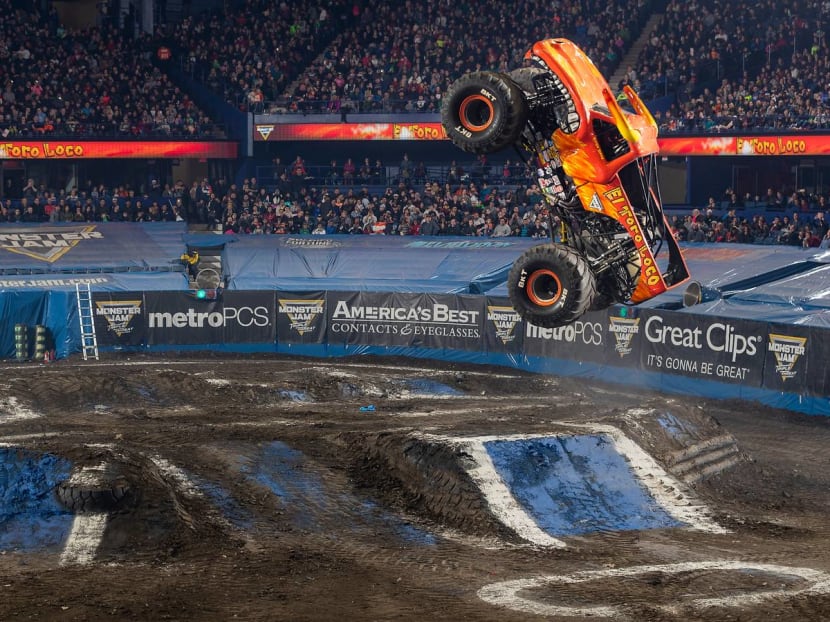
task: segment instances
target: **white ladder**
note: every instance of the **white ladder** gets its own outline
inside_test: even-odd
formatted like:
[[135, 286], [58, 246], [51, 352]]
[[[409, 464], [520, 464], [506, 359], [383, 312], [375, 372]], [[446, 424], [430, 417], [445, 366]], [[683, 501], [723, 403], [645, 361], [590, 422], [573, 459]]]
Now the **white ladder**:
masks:
[[87, 360], [91, 355], [95, 360], [99, 360], [99, 354], [94, 320], [92, 294], [89, 283], [75, 283], [76, 290], [79, 318], [83, 359]]

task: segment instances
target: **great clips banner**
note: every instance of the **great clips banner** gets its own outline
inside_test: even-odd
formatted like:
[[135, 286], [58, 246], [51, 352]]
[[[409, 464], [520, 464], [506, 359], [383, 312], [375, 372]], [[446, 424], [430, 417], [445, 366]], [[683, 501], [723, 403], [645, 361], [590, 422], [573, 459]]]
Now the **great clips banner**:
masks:
[[65, 159], [136, 159], [159, 158], [195, 158], [234, 159], [238, 157], [238, 143], [233, 141], [88, 141], [66, 140], [19, 141], [15, 140], [0, 142], [0, 159], [18, 160]]

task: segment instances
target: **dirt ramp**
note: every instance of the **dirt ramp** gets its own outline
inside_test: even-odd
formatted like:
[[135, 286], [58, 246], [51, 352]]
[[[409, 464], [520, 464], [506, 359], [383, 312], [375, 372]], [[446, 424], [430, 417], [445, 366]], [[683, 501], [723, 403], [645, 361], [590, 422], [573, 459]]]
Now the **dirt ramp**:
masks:
[[384, 433], [364, 435], [344, 433], [338, 439], [348, 454], [350, 474], [357, 486], [367, 490], [381, 502], [399, 511], [414, 514], [461, 532], [484, 537], [495, 537], [510, 541], [518, 541], [517, 536], [493, 516], [480, 490], [465, 468], [471, 464], [473, 458], [460, 446], [454, 446], [446, 441], [432, 440], [408, 433]]

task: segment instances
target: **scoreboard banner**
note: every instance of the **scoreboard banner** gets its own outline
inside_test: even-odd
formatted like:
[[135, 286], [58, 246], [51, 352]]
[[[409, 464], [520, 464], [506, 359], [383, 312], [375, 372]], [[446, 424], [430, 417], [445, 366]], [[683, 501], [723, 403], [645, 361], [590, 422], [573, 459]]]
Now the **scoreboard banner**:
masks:
[[[258, 122], [254, 124], [253, 137], [254, 142], [309, 141], [441, 141], [448, 140], [441, 122], [425, 121], [421, 122], [396, 122], [294, 123]], [[762, 134], [741, 136], [713, 135], [703, 136], [663, 136], [658, 139], [661, 156], [801, 156], [830, 155], [830, 135], [810, 134]]]
[[446, 134], [440, 122], [409, 122], [405, 123], [303, 123], [293, 124], [259, 123], [255, 124], [253, 138], [255, 142], [302, 141], [338, 141], [401, 140], [427, 141], [446, 140]]
[[765, 134], [763, 135], [729, 136], [691, 136], [687, 137], [665, 136], [658, 139], [661, 156], [805, 156], [830, 155], [830, 136], [811, 134]]
[[92, 141], [78, 140], [11, 140], [0, 142], [0, 160], [40, 160], [77, 159], [137, 159], [160, 158], [193, 158], [236, 159], [239, 154], [238, 143], [234, 141]]

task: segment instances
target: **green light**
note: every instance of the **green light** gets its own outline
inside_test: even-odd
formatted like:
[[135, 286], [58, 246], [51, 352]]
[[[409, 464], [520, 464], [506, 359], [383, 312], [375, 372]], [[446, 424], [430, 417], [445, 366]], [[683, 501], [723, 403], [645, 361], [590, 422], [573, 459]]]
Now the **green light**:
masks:
[[201, 300], [206, 299], [207, 295], [207, 294], [206, 290], [202, 289], [196, 291], [196, 298]]
[[624, 317], [623, 318], [627, 317], [628, 313], [628, 308], [626, 307], [621, 307], [619, 311], [620, 313], [620, 317]]

